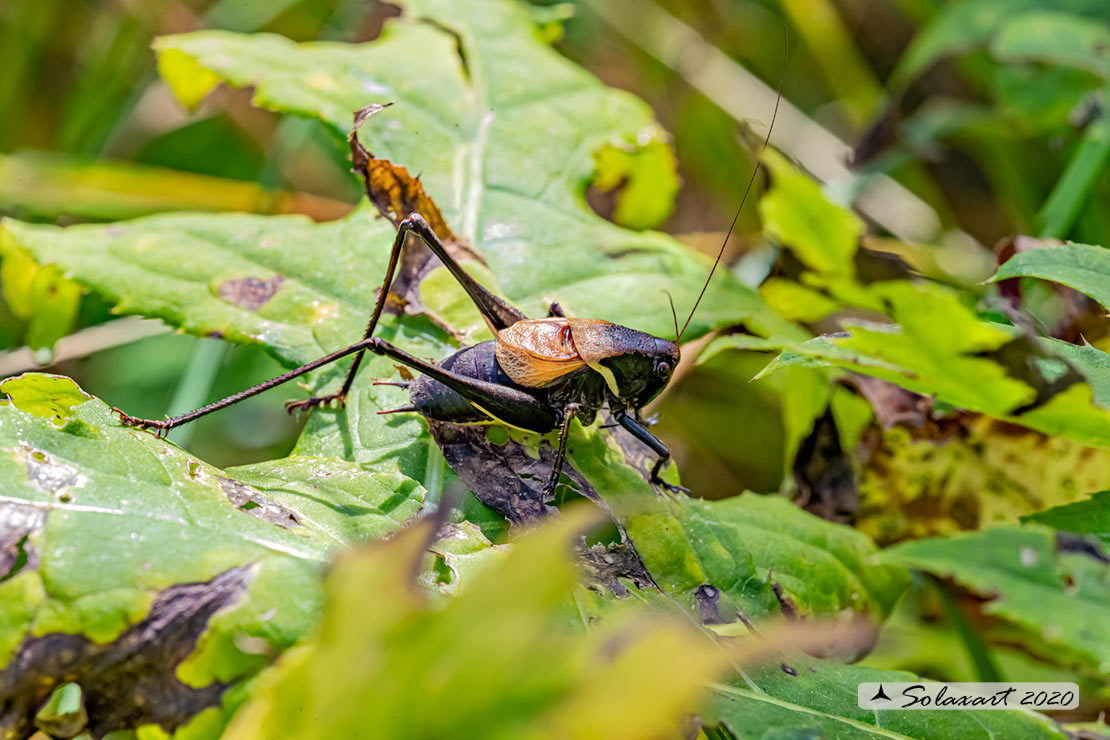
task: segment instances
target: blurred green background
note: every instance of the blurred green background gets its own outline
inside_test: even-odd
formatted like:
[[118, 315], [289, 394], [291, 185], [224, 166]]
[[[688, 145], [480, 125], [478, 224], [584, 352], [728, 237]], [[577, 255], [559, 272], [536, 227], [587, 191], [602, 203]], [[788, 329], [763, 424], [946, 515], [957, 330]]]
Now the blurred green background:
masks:
[[[818, 136], [795, 143], [837, 163], [850, 156], [865, 176], [890, 175], [907, 188], [913, 205], [935, 222], [920, 237], [953, 244], [962, 265], [992, 266], [991, 246], [1010, 233], [1043, 233], [1050, 192], [1102, 115], [1097, 75], [1081, 68], [1014, 62], [988, 47], [989, 35], [944, 19], [955, 3], [921, 0], [582, 0], [535, 5], [558, 49], [609, 83], [645, 97], [673, 137], [682, 182], [674, 210], [662, 227], [709, 254], [717, 249], [754, 164], [742, 120], [768, 121], [770, 111], [739, 82], [761, 80], [774, 89], [784, 71], [783, 33], [792, 39], [782, 94]], [[372, 40], [396, 8], [368, 0], [301, 0], [131, 1], [4, 0], [0, 13], [0, 213], [55, 224], [104, 221], [173, 209], [218, 209], [304, 213], [322, 221], [344, 214], [359, 195], [342, 142], [316, 122], [280, 116], [251, 107], [249, 91], [218, 90], [192, 115], [183, 111], [158, 76], [149, 42], [157, 35], [206, 28], [274, 32], [298, 40]], [[280, 368], [259, 349], [164, 333], [137, 320], [117, 320], [95, 296], [84, 296], [75, 307], [74, 331], [86, 330], [51, 351], [18, 349], [68, 332], [69, 327], [37, 327], [17, 300], [0, 306], [0, 374], [15, 374], [43, 362], [113, 404], [143, 417], [182, 411], [271, 376]], [[685, 483], [700, 494], [719, 498], [742, 490], [775, 491], [785, 476], [779, 395], [772, 383], [749, 384], [766, 357], [728, 353], [697, 368], [686, 369], [654, 410], [660, 412], [659, 434], [674, 448]], [[278, 390], [178, 431], [177, 441], [218, 466], [269, 459], [290, 448], [299, 423], [281, 409], [288, 391]], [[775, 259], [758, 235], [758, 218], [748, 207], [727, 253], [733, 270], [754, 285], [763, 279]], [[1076, 240], [1110, 244], [1106, 212], [1097, 206], [1110, 184], [1098, 165], [1082, 184], [1094, 193], [1084, 207], [1056, 218]], [[1100, 3], [1073, 0], [1039, 5], [1094, 16], [1109, 14]], [[1065, 310], [1047, 295], [1025, 301], [1050, 322]], [[916, 223], [893, 203], [879, 204], [895, 223]], [[590, 192], [591, 204], [612, 216], [613, 198]], [[926, 30], [934, 34], [933, 51], [909, 44]], [[958, 277], [974, 283], [983, 277], [970, 268]], [[367, 291], [380, 276], [367, 275]]]
[[[781, 149], [816, 175], [815, 161], [831, 168], [826, 189], [848, 200], [854, 188], [879, 187], [866, 213], [874, 230], [936, 247], [905, 258], [923, 272], [973, 286], [990, 274], [1014, 233], [1110, 244], [1107, 110], [1105, 49], [1110, 47], [1110, 3], [1099, 0], [590, 0], [535, 2], [536, 10], [556, 48], [603, 79], [647, 99], [673, 138], [681, 184], [673, 212], [660, 227], [709, 255], [720, 246], [754, 165], [746, 120], [768, 121], [782, 76]], [[158, 76], [150, 42], [158, 35], [210, 28], [278, 33], [295, 40], [373, 40], [396, 8], [366, 0], [2, 0], [0, 15], [0, 215], [55, 224], [113, 220], [176, 209], [302, 213], [322, 221], [343, 216], [361, 195], [349, 170], [347, 145], [322, 124], [255, 109], [248, 90], [217, 89], [194, 114], [185, 113]], [[4, 262], [5, 301], [0, 304], [0, 377], [44, 367], [75, 378], [86, 390], [135, 415], [150, 418], [185, 411], [271, 377], [283, 369], [261, 349], [170, 333], [156, 322], [117, 318], [99, 297], [68, 292], [55, 274], [35, 274], [42, 295], [16, 295], [10, 290], [35, 268]], [[648, 412], [659, 412], [658, 433], [673, 449], [684, 484], [701, 496], [721, 498], [747, 489], [771, 493], [789, 476], [782, 408], [787, 374], [751, 384], [768, 355], [728, 351], [699, 366], [684, 365], [667, 393]], [[970, 680], [981, 644], [960, 608], [936, 585], [920, 578], [889, 626], [871, 664], [909, 669], [931, 677]], [[280, 403], [297, 393], [281, 388], [175, 431], [171, 438], [220, 468], [282, 456], [291, 448], [300, 424]], [[1099, 343], [1107, 332], [1104, 317], [1075, 305], [1075, 296], [1031, 282], [1023, 287], [1022, 304], [1050, 335]], [[726, 253], [728, 267], [754, 288], [773, 270], [790, 271], [792, 256], [778, 253], [762, 238], [755, 206], [759, 182]], [[1026, 29], [1043, 53], [1034, 61], [1013, 50], [1023, 38], [997, 38], [998, 21], [1014, 9], [1047, 11]], [[1054, 680], [1047, 668], [1018, 650], [998, 649], [992, 655], [1009, 678]], [[871, 279], [888, 269], [881, 242], [871, 242], [858, 271]], [[36, 322], [35, 304], [68, 305], [73, 324]], [[1043, 61], [1081, 51], [1074, 40], [1095, 31], [1089, 56], [1060, 66]], [[586, 196], [601, 214], [616, 218], [612, 194], [591, 191]], [[1077, 35], [1042, 33], [1043, 29], [1070, 23]], [[366, 290], [373, 291], [381, 276], [367, 274]], [[784, 33], [791, 40], [784, 74]]]

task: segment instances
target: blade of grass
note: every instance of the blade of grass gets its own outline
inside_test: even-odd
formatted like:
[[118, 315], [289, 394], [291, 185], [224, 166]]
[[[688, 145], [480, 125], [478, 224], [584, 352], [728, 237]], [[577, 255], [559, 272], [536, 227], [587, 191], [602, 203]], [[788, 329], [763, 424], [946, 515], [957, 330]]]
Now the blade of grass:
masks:
[[779, 0], [780, 5], [788, 16], [809, 50], [817, 60], [836, 60], [836, 64], [820, 64], [828, 86], [850, 115], [853, 124], [858, 127], [866, 126], [878, 112], [885, 96], [881, 86], [856, 47], [836, 8], [827, 0]]
[[[1088, 199], [1096, 179], [1105, 166], [1110, 153], [1110, 117], [1102, 113], [1095, 121], [1088, 125], [1067, 166], [1053, 188], [1038, 217], [1041, 226], [1038, 237], [1063, 239], [1069, 234], [1082, 208]], [[1109, 95], [1103, 95], [1104, 102]]]
[[65, 214], [96, 220], [124, 219], [169, 210], [239, 211], [265, 213], [302, 213], [320, 221], [338, 219], [350, 211], [350, 204], [320, 196], [266, 189], [259, 184], [111, 160], [92, 161], [60, 154], [36, 152], [20, 152], [10, 155], [0, 155], [0, 208], [26, 210], [38, 216], [50, 218]]
[[945, 589], [944, 585], [931, 575], [925, 578], [936, 595], [951, 625], [963, 643], [974, 668], [977, 682], [1001, 682], [1005, 680], [992, 655], [989, 647]]

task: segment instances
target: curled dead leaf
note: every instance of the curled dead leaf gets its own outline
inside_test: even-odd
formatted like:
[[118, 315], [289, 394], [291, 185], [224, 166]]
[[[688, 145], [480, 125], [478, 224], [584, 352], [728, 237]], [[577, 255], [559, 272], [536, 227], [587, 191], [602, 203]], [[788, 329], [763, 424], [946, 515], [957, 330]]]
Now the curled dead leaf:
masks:
[[[368, 119], [391, 105], [373, 103], [355, 112], [353, 126], [348, 135], [354, 172], [362, 177], [367, 197], [383, 215], [396, 226], [411, 214], [416, 213], [423, 217], [447, 248], [450, 254], [460, 261], [482, 261], [479, 255], [467, 246], [453, 233], [435, 202], [426, 192], [418, 177], [411, 175], [405, 167], [393, 164], [387, 159], [374, 157], [358, 138], [358, 131]], [[420, 280], [440, 263], [426, 246], [414, 238], [406, 245], [397, 273], [390, 289], [390, 298], [385, 309], [395, 315], [403, 309], [411, 313], [422, 312], [418, 296]]]

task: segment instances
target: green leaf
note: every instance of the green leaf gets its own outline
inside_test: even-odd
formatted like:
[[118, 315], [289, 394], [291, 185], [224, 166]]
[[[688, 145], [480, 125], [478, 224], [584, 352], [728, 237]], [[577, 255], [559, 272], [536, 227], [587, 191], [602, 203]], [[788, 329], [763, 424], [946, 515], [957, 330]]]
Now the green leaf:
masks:
[[629, 452], [619, 448], [616, 441], [596, 429], [573, 430], [568, 446], [574, 466], [601, 495], [634, 544], [646, 568], [660, 588], [688, 608], [695, 607], [695, 593], [702, 584], [716, 587], [723, 597], [722, 614], [732, 607], [751, 619], [780, 611], [770, 581], [778, 582], [804, 614], [834, 615], [846, 609], [884, 618], [907, 585], [905, 572], [881, 566], [874, 560], [875, 548], [868, 538], [852, 530], [825, 521], [778, 497], [748, 493], [719, 501], [704, 501], [683, 495], [657, 496], [639, 473], [622, 462], [629, 458], [637, 467], [650, 465], [638, 447]]
[[56, 341], [71, 332], [79, 309], [82, 292], [80, 286], [67, 278], [57, 266], [51, 264], [39, 265], [23, 250], [14, 244], [0, 232], [0, 254], [3, 258], [0, 268], [0, 278], [5, 298], [14, 315], [28, 322], [25, 341], [34, 350], [50, 350]]
[[[891, 77], [891, 86], [896, 89], [904, 88], [939, 60], [947, 56], [966, 52], [988, 43], [1007, 22], [1028, 13], [1044, 10], [1044, 0], [966, 0], [961, 2], [943, 6], [932, 19], [927, 27], [915, 37], [900, 59], [897, 67]], [[1057, 0], [1052, 4], [1055, 10], [1099, 17], [1105, 10], [1105, 5], [1099, 0]]]
[[80, 686], [74, 683], [67, 683], [55, 690], [46, 703], [35, 716], [35, 725], [52, 735], [64, 737], [72, 737], [78, 734], [85, 726], [87, 719]]
[[158, 62], [159, 73], [185, 107], [191, 110], [195, 109], [203, 100], [220, 82], [219, 76], [213, 72], [202, 67], [190, 56], [178, 50], [168, 49], [159, 55]]
[[656, 739], [663, 728], [678, 727], [682, 715], [692, 710], [703, 682], [727, 665], [729, 655], [683, 619], [615, 606], [607, 612], [605, 624], [587, 632], [576, 621], [575, 599], [589, 601], [589, 595], [576, 589], [576, 573], [569, 555], [570, 535], [583, 524], [582, 514], [552, 523], [513, 545], [509, 553], [474, 577], [457, 597], [442, 603], [431, 601], [410, 580], [430, 534], [426, 524], [378, 546], [351, 553], [338, 561], [326, 584], [327, 599], [320, 630], [313, 641], [288, 654], [227, 731], [228, 740], [359, 737], [365, 735], [368, 721], [373, 723], [373, 736], [387, 738], [445, 737], [466, 726], [484, 738], [612, 737]]
[[1100, 675], [1110, 675], [1110, 623], [1104, 617], [1110, 607], [1110, 567], [1088, 556], [1057, 553], [1055, 534], [1049, 529], [1000, 527], [977, 533], [905, 543], [885, 551], [883, 559], [953, 579], [974, 592], [991, 599], [983, 610], [1022, 629], [1028, 644], [1043, 657], [1064, 664], [1080, 664]]
[[680, 185], [674, 152], [668, 143], [656, 140], [636, 149], [609, 145], [602, 147], [595, 155], [597, 169], [592, 185], [602, 191], [618, 190], [612, 219], [620, 225], [635, 229], [643, 229], [657, 226], [669, 216], [674, 207], [674, 201]]
[[429, 575], [429, 584], [444, 593], [454, 595], [459, 593], [479, 573], [506, 557], [512, 548], [508, 545], [492, 545], [477, 526], [468, 520], [441, 528], [438, 540], [427, 548], [437, 559], [436, 566]]
[[[582, 195], [595, 171], [594, 153], [608, 146], [640, 148], [659, 145], [661, 133], [646, 105], [626, 93], [607, 88], [536, 39], [534, 21], [524, 7], [509, 0], [450, 2], [446, 0], [412, 0], [377, 42], [363, 45], [295, 44], [275, 36], [202, 32], [158, 39], [157, 50], [181, 52], [232, 85], [253, 85], [257, 106], [323, 119], [345, 135], [353, 111], [372, 101], [399, 103], [381, 114], [361, 132], [371, 152], [418, 173], [454, 231], [482, 252], [506, 297], [524, 305], [552, 295], [576, 315], [610, 319], [662, 336], [669, 331], [664, 289], [670, 290], [679, 306], [691, 306], [708, 272], [708, 261], [660, 233], [633, 233], [607, 223], [591, 212]], [[766, 329], [790, 329], [749, 290], [727, 275], [712, 286], [690, 328], [692, 338], [712, 327], [747, 319]], [[641, 187], [632, 170], [626, 192]], [[425, 17], [436, 17], [441, 27], [419, 21]]]
[[1005, 23], [991, 41], [989, 50], [997, 58], [1009, 61], [1031, 61], [1082, 68], [1110, 79], [1110, 60], [1106, 59], [1105, 49], [1110, 43], [1110, 27], [1104, 22], [1054, 10], [1040, 10], [1021, 14]]
[[876, 284], [869, 289], [884, 299], [900, 326], [849, 322], [850, 331], [843, 336], [823, 336], [792, 346], [762, 370], [758, 378], [793, 365], [841, 367], [886, 380], [923, 395], [932, 396], [945, 403], [984, 414], [1052, 435], [1060, 435], [1091, 445], [1110, 446], [1110, 413], [1094, 400], [1105, 397], [1107, 388], [1093, 389], [1094, 384], [1104, 382], [1104, 360], [1098, 350], [1079, 352], [1054, 340], [1041, 340], [1048, 352], [1034, 372], [1042, 374], [1042, 382], [1047, 382], [1046, 369], [1054, 357], [1069, 361], [1092, 385], [1076, 383], [1023, 411], [1037, 396], [1037, 391], [1023, 380], [1011, 376], [1008, 368], [981, 355], [999, 349], [1020, 336], [1013, 327], [979, 321], [954, 293], [935, 285], [894, 282]]
[[1062, 530], [1085, 535], [1093, 535], [1110, 546], [1110, 490], [1092, 494], [1088, 499], [1056, 507], [1024, 517], [1022, 521], [1032, 521]]
[[803, 263], [820, 274], [830, 277], [849, 277], [854, 274], [853, 258], [864, 229], [863, 221], [850, 210], [837, 205], [828, 200], [814, 181], [799, 171], [775, 150], [768, 150], [764, 155], [764, 162], [772, 174], [772, 189], [759, 201], [759, 211], [766, 233], [777, 242], [791, 249]]
[[[120, 312], [159, 317], [194, 334], [218, 336], [235, 342], [258, 342], [289, 366], [301, 365], [360, 337], [374, 297], [363, 276], [383, 273], [393, 227], [360, 209], [344, 220], [317, 225], [299, 216], [269, 217], [242, 214], [162, 215], [110, 226], [79, 225], [65, 229], [6, 221], [6, 230], [45, 262], [62, 261], [90, 287], [111, 299]], [[344, 413], [313, 414], [297, 451], [303, 455], [338, 457], [361, 463], [399, 456], [404, 473], [423, 481], [429, 446], [420, 420], [390, 420], [373, 412], [405, 403], [394, 390], [373, 387], [373, 378], [395, 374], [393, 363], [376, 359], [366, 364]], [[426, 322], [414, 321], [386, 328], [384, 335], [419, 356], [443, 356], [451, 350], [444, 336], [430, 330]], [[343, 367], [325, 369], [315, 388], [339, 381]], [[291, 386], [286, 397], [298, 394]]]
[[1068, 736], [1050, 720], [1034, 713], [1018, 711], [874, 711], [857, 709], [857, 688], [861, 682], [903, 682], [920, 680], [910, 673], [839, 664], [799, 655], [788, 655], [781, 664], [744, 672], [726, 684], [715, 684], [713, 698], [702, 714], [703, 723], [710, 726], [720, 725], [728, 729], [737, 740], [763, 740], [769, 738], [837, 738], [841, 740], [947, 740], [951, 738], [978, 740], [1007, 737], [1035, 740], [1065, 740]]
[[779, 278], [770, 278], [760, 285], [760, 294], [770, 307], [792, 320], [808, 323], [816, 322], [842, 307], [839, 302], [817, 291], [790, 280]]
[[[105, 404], [86, 395], [67, 378], [31, 374], [5, 381], [2, 387], [12, 400], [0, 408], [0, 478], [4, 483], [0, 519], [4, 524], [0, 564], [0, 691], [25, 698], [31, 716], [56, 686], [70, 679], [82, 685], [88, 706], [133, 702], [140, 681], [184, 681], [166, 687], [164, 717], [183, 721], [205, 705], [187, 698], [187, 687], [210, 691], [214, 681], [235, 682], [256, 672], [305, 633], [315, 620], [319, 599], [318, 571], [338, 548], [397, 529], [419, 509], [423, 488], [383, 465], [370, 472], [338, 460], [297, 458], [238, 469], [234, 478], [150, 434], [125, 427]], [[73, 659], [63, 675], [41, 659], [53, 651], [38, 641], [63, 639]], [[125, 676], [109, 677], [119, 651], [142, 654]], [[142, 638], [117, 639], [139, 622]], [[195, 627], [183, 630], [183, 620], [192, 619]]]
[[993, 96], [1008, 121], [1020, 131], [1035, 135], [1049, 134], [1063, 130], [1069, 126], [1069, 117], [1078, 104], [1102, 83], [1099, 78], [1087, 72], [1066, 67], [1052, 67], [1040, 65], [1000, 65], [995, 69], [992, 81]]
[[92, 398], [67, 377], [34, 373], [6, 379], [0, 383], [0, 390], [8, 395], [8, 402], [20, 411], [50, 419], [56, 428], [61, 428], [70, 420], [75, 418], [73, 408], [84, 403]]
[[700, 365], [707, 363], [723, 352], [730, 350], [741, 350], [764, 351], [780, 350], [783, 345], [781, 340], [765, 338], [746, 334], [729, 334], [712, 338], [699, 355], [696, 363]]
[[992, 282], [1015, 277], [1034, 277], [1063, 284], [1085, 294], [1105, 307], [1110, 307], [1110, 250], [1097, 246], [1070, 243], [1052, 247], [1045, 247], [1019, 252], [1002, 265], [991, 279]]
[[1065, 360], [1082, 373], [1092, 388], [1095, 402], [1101, 406], [1110, 408], [1110, 354], [1089, 345], [1078, 345], [1052, 338], [1043, 338], [1053, 355]]
[[[715, 502], [687, 500], [675, 514], [706, 572], [712, 573], [724, 552], [735, 558], [748, 555], [762, 577], [777, 581], [804, 614], [834, 616], [848, 609], [882, 618], [888, 615], [909, 583], [906, 571], [880, 564], [876, 557], [877, 549], [867, 537], [851, 529], [828, 522], [803, 510], [784, 498], [747, 493]], [[639, 531], [639, 523], [635, 518], [629, 526], [631, 532]], [[727, 591], [727, 583], [717, 582], [718, 586]], [[721, 574], [728, 572], [728, 568], [718, 568]], [[734, 576], [743, 571], [733, 569]]]

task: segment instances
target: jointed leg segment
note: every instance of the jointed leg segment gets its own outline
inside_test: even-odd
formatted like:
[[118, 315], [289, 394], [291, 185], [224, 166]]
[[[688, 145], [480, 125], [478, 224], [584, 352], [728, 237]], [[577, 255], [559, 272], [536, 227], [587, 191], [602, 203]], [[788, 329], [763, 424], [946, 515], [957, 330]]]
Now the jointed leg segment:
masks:
[[569, 427], [579, 407], [579, 403], [567, 403], [563, 410], [562, 419], [560, 426], [558, 444], [552, 470], [544, 490], [545, 496], [553, 496], [566, 458], [566, 450], [569, 433]]
[[420, 215], [412, 214], [400, 223], [392, 246], [386, 274], [362, 340], [282, 375], [186, 414], [162, 420], [149, 420], [136, 418], [118, 410], [123, 423], [130, 426], [155, 430], [163, 437], [169, 430], [282, 384], [351, 354], [356, 355], [339, 392], [287, 403], [286, 410], [307, 409], [334, 402], [343, 405], [359, 369], [363, 354], [370, 347], [369, 343], [384, 310], [403, 246], [410, 233], [415, 233], [453, 274], [473, 300], [490, 326], [496, 331], [526, 318], [522, 313], [491, 293], [470, 277], [454, 259], [432, 229]]
[[617, 423], [646, 445], [657, 455], [657, 459], [651, 471], [650, 480], [652, 484], [660, 486], [671, 492], [690, 492], [686, 488], [669, 483], [661, 479], [659, 474], [664, 465], [670, 460], [670, 450], [644, 426], [628, 415], [622, 414], [617, 417]]
[[356, 352], [361, 353], [367, 346], [369, 340], [364, 340], [332, 353], [307, 364], [262, 383], [198, 409], [179, 416], [160, 420], [149, 420], [136, 418], [114, 408], [120, 414], [122, 423], [128, 426], [156, 430], [159, 436], [164, 436], [169, 430], [287, 382]]

